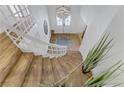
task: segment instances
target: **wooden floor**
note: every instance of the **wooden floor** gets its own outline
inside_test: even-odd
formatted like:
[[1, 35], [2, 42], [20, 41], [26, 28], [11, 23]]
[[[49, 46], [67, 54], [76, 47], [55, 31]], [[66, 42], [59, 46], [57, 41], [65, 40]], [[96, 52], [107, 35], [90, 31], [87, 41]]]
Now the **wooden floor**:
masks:
[[62, 39], [65, 38], [70, 39], [73, 43], [71, 47], [68, 48], [72, 51], [78, 51], [81, 43], [79, 36], [79, 34], [70, 34], [66, 33], [68, 34], [60, 33], [61, 34], [57, 33], [54, 33], [56, 34], [52, 34], [51, 37], [51, 43], [56, 43], [57, 39], [61, 39], [60, 38]]
[[[5, 34], [6, 33], [2, 33], [1, 35], [0, 33], [0, 85], [3, 87], [35, 87], [46, 86], [50, 84], [54, 83], [61, 79], [73, 70], [76, 66], [82, 62], [82, 58], [80, 53], [76, 51], [69, 51], [65, 56], [58, 58], [51, 58], [53, 59], [48, 58], [44, 58], [41, 56], [35, 56], [31, 53], [22, 53], [20, 49], [17, 48]], [[81, 69], [80, 67], [73, 75], [69, 82], [73, 83], [73, 86], [81, 86], [84, 82], [86, 78], [83, 74], [82, 75]]]

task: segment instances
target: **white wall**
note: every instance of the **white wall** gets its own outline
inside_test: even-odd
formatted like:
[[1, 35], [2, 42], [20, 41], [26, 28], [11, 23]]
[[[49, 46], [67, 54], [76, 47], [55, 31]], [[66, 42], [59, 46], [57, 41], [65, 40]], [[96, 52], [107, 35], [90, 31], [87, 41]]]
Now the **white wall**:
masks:
[[[89, 30], [88, 28], [84, 37], [84, 41], [82, 43], [80, 50], [85, 59], [87, 53], [98, 40], [100, 36], [101, 36], [103, 32], [110, 32], [111, 34], [110, 38], [114, 38], [114, 45], [110, 52], [108, 53], [107, 57], [109, 57], [109, 58], [105, 60], [100, 62], [96, 68], [92, 70], [94, 76], [95, 76], [101, 72], [108, 68], [120, 60], [122, 60], [123, 63], [124, 61], [124, 25], [123, 27], [124, 21], [124, 7], [122, 6], [104, 6], [102, 7], [107, 11], [100, 11], [104, 13], [100, 13], [99, 15], [98, 11], [96, 13], [93, 12], [93, 11], [93, 7], [96, 7], [94, 6], [92, 6], [92, 11], [94, 16], [93, 15], [93, 19], [91, 18], [92, 14], [88, 17], [86, 15], [90, 14], [91, 13], [87, 13], [86, 9], [84, 13], [82, 9], [82, 15], [84, 14], [86, 17], [85, 18], [86, 20], [87, 18], [89, 19], [84, 21], [86, 21], [89, 27]], [[114, 80], [108, 83], [108, 86], [112, 86], [110, 85], [115, 84], [122, 82], [124, 83], [124, 66], [123, 66], [112, 76], [117, 78], [114, 79]], [[101, 10], [102, 6], [97, 6], [97, 8], [99, 11], [100, 8]], [[90, 10], [90, 6], [88, 6], [89, 11]], [[121, 71], [122, 73], [119, 75], [118, 75]], [[123, 84], [119, 86], [124, 86], [124, 84]], [[95, 16], [97, 16], [98, 17], [94, 17]], [[83, 18], [85, 17], [81, 16], [83, 17]], [[104, 15], [104, 19], [103, 17]], [[108, 25], [105, 25], [106, 24]], [[119, 77], [116, 77], [117, 76]]]
[[[72, 15], [71, 20], [71, 25], [66, 27], [65, 28], [65, 33], [74, 33], [83, 32], [85, 24], [84, 22], [81, 18], [80, 13], [80, 6], [73, 5], [75, 6], [71, 5], [73, 6], [67, 6], [71, 8], [71, 17]], [[54, 5], [50, 5], [52, 6], [47, 6], [48, 8], [49, 15], [50, 21], [51, 29], [55, 30], [56, 33], [63, 33], [63, 30], [62, 26], [57, 26], [56, 17], [56, 8], [60, 6]]]
[[[28, 34], [35, 37], [36, 38], [40, 39], [45, 42], [49, 42], [51, 33], [50, 32], [49, 24], [48, 13], [46, 6], [37, 6], [39, 5], [35, 6], [31, 5], [32, 6], [28, 6], [29, 9], [31, 13], [35, 20], [36, 26], [32, 28], [30, 32], [28, 32]], [[14, 21], [13, 17], [7, 17], [10, 16], [10, 12], [8, 10], [6, 6], [0, 6], [0, 31], [3, 31], [8, 28], [9, 25], [13, 25], [15, 23], [15, 19]], [[45, 35], [43, 27], [44, 20], [46, 20], [48, 24], [48, 33], [49, 34]], [[47, 46], [41, 45], [42, 53], [42, 54], [46, 53], [47, 49]], [[21, 41], [20, 45], [24, 45], [23, 41], [22, 43]], [[31, 40], [26, 40], [29, 42], [31, 42]], [[5, 15], [5, 16], [2, 14], [3, 12]], [[10, 20], [5, 19], [7, 18]], [[33, 40], [32, 43], [34, 43]]]
[[117, 11], [119, 6], [94, 6], [90, 5], [92, 6], [83, 6], [81, 9], [81, 14], [80, 14], [82, 18], [85, 22], [87, 25], [87, 31], [85, 33], [84, 38], [81, 44], [80, 51], [83, 56], [84, 60], [88, 52], [94, 45], [98, 40], [107, 27], [111, 21], [113, 17]]
[[[114, 45], [111, 50], [107, 56], [110, 56], [110, 58], [102, 62], [101, 65], [100, 65], [93, 70], [93, 74], [95, 75], [99, 73], [109, 67], [116, 62], [118, 62], [120, 59], [123, 63], [124, 61], [124, 6], [122, 6], [117, 13], [113, 19], [108, 27], [107, 26], [106, 32], [110, 32], [111, 34], [110, 38], [114, 38]], [[122, 82], [124, 83], [124, 66], [122, 66], [115, 74], [115, 76], [122, 71], [122, 73], [115, 79], [111, 82], [109, 83], [118, 83]], [[122, 85], [119, 86], [124, 86], [124, 84], [122, 84]]]
[[[29, 7], [29, 8], [35, 20], [36, 24], [36, 28], [35, 27], [32, 31], [31, 30], [29, 34], [31, 35], [35, 35], [35, 39], [36, 38], [37, 38], [45, 42], [49, 43], [51, 35], [50, 31], [50, 27], [48, 14], [47, 7], [43, 5], [32, 5], [30, 6]], [[41, 54], [45, 55], [47, 52], [47, 47], [49, 46], [42, 44], [41, 45], [41, 50], [40, 48]], [[44, 20], [46, 20], [48, 24], [48, 33], [47, 36], [44, 32], [44, 30], [43, 26]], [[38, 32], [35, 34], [35, 31], [39, 31]], [[39, 29], [36, 30], [37, 27]], [[35, 45], [35, 42], [31, 42], [34, 43]]]
[[2, 32], [6, 30], [10, 25], [10, 24], [14, 24], [15, 22], [15, 20], [11, 17], [10, 16], [8, 21], [8, 16], [12, 15], [11, 14], [7, 7], [5, 6], [7, 5], [0, 5], [0, 32]]
[[[51, 34], [50, 32], [50, 28], [48, 14], [47, 7], [43, 5], [32, 5], [30, 6], [29, 7], [29, 8], [36, 22], [38, 29], [39, 32], [36, 34], [36, 37], [41, 37], [39, 38], [43, 40], [41, 41], [49, 42]], [[48, 24], [48, 35], [45, 35], [43, 27], [44, 20], [46, 20]]]

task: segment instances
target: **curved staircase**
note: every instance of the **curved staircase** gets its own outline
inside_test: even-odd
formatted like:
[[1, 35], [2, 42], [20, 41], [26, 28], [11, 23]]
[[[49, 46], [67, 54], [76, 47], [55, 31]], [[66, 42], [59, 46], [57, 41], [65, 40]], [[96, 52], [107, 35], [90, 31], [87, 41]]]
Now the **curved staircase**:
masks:
[[[58, 81], [64, 77], [68, 74], [78, 65], [82, 62], [82, 58], [80, 52], [74, 51], [76, 52], [68, 51], [67, 54], [61, 57], [56, 58], [52, 58], [40, 56], [36, 56], [32, 53], [27, 53], [21, 52], [21, 50], [14, 44], [13, 43], [5, 33], [1, 33], [3, 34], [0, 34], [0, 85], [4, 87], [8, 86], [11, 87], [22, 87], [20, 86], [27, 87], [35, 87], [44, 85], [51, 84]], [[79, 70], [76, 74], [73, 80], [75, 81], [74, 85], [77, 86], [81, 86], [82, 82], [83, 83], [82, 79], [83, 77], [81, 71], [81, 69], [79, 69]]]

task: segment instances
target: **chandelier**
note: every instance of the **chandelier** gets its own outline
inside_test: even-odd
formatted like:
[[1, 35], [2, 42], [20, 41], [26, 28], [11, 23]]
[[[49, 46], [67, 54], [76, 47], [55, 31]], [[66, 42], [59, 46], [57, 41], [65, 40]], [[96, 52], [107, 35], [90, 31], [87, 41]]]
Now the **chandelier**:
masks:
[[56, 13], [58, 17], [63, 19], [67, 18], [70, 14], [70, 8], [66, 6], [61, 6], [57, 8], [56, 9]]

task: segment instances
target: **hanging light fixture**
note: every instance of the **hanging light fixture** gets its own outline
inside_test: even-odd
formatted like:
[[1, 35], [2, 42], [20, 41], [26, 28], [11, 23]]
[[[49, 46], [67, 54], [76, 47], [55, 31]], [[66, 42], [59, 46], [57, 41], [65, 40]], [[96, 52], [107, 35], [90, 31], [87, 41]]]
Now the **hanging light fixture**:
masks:
[[69, 7], [62, 5], [64, 6], [61, 6], [57, 8], [56, 9], [56, 13], [57, 17], [58, 17], [62, 20], [62, 24], [63, 28], [62, 27], [64, 33], [65, 31], [65, 25], [66, 27], [65, 23], [65, 19], [69, 17], [70, 15], [71, 9]]
[[63, 19], [67, 18], [70, 14], [70, 8], [66, 6], [62, 5], [64, 6], [61, 6], [57, 8], [56, 9], [56, 13], [58, 17]]

